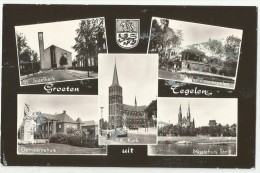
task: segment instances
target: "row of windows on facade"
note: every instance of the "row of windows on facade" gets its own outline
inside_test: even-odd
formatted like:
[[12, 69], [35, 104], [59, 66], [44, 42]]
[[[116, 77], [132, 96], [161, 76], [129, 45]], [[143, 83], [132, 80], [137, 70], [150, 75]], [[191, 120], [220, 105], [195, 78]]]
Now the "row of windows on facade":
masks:
[[122, 89], [123, 88], [119, 87], [114, 88], [116, 87], [110, 87], [109, 90], [110, 93], [115, 92], [113, 91], [117, 92], [122, 93]]
[[[123, 111], [123, 113], [127, 115], [129, 118], [129, 116], [142, 117], [146, 115], [142, 112], [132, 111]], [[112, 108], [110, 111], [110, 115], [112, 115], [116, 113], [117, 111], [118, 114], [122, 114], [122, 110], [116, 110]]]
[[[78, 62], [78, 67], [85, 67], [85, 60], [83, 59], [77, 60]], [[95, 65], [94, 62], [94, 57], [90, 58], [88, 58], [88, 66], [94, 66]]]
[[117, 102], [121, 101], [121, 97], [117, 98], [113, 98], [109, 99], [109, 103], [111, 104], [112, 103], [119, 103]]
[[[78, 127], [75, 125], [69, 125], [65, 126], [68, 128], [72, 128], [76, 129]], [[46, 124], [45, 126], [45, 130], [48, 130], [48, 126]], [[50, 130], [52, 130], [52, 126], [50, 124], [49, 129]], [[59, 123], [58, 128], [61, 128], [61, 124], [60, 125]], [[44, 130], [44, 124], [42, 127], [42, 130]]]
[[[134, 118], [129, 119], [131, 118], [129, 118], [125, 121], [127, 122], [131, 122], [134, 121], [132, 122], [138, 121], [136, 122], [141, 121], [139, 122], [144, 121], [146, 120], [143, 118], [138, 118], [140, 119]], [[111, 117], [112, 122], [113, 121], [118, 119], [117, 118]]]

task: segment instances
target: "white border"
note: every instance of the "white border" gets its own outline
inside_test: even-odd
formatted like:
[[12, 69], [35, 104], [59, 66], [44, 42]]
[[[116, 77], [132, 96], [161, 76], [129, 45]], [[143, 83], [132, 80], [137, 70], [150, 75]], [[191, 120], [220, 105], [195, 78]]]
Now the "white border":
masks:
[[[71, 155], [75, 156], [82, 155], [87, 156], [85, 155], [90, 156], [107, 156], [108, 154], [108, 150], [106, 145], [104, 145], [105, 147], [106, 153], [104, 154], [51, 154], [31, 153], [27, 154], [21, 153], [18, 152], [18, 128], [17, 130], [18, 126], [18, 117], [17, 119], [16, 136], [16, 146], [17, 144], [16, 150], [17, 148], [16, 154], [20, 156], [25, 156], [30, 155], [37, 156], [41, 156], [45, 157], [43, 156], [56, 155]], [[68, 97], [72, 96], [81, 97], [99, 97], [96, 95], [54, 95], [38, 94], [17, 94], [17, 112], [17, 116], [19, 116], [19, 112], [18, 111], [19, 111], [18, 106], [19, 106], [18, 101], [18, 96], [21, 95], [40, 95], [54, 97], [52, 96], [56, 97], [54, 96], [61, 97]], [[84, 148], [83, 146], [82, 148]], [[98, 127], [99, 129], [99, 126]]]
[[[213, 173], [260, 173], [260, 148], [256, 147], [255, 167], [248, 169], [235, 168], [231, 169], [224, 168], [220, 169], [216, 168], [199, 168], [195, 169], [187, 168], [121, 168], [99, 167], [75, 167], [54, 167], [22, 166], [4, 166], [0, 164], [0, 172], [11, 173], [17, 173], [18, 170], [20, 173], [37, 172], [41, 173], [48, 172], [55, 172], [57, 171], [65, 173], [71, 173], [77, 171], [86, 171], [100, 173], [104, 173], [104, 171], [111, 173], [132, 173], [134, 169], [135, 173], [143, 173], [143, 171], [147, 171], [151, 173], [157, 173], [158, 171], [162, 171], [165, 173], [171, 173], [175, 171], [182, 173], [190, 173], [192, 170], [196, 173], [208, 173], [209, 171]], [[260, 5], [260, 2], [257, 0], [246, 0], [248, 1], [240, 0], [182, 0], [183, 1], [175, 0], [169, 1], [147, 0], [142, 1], [138, 0], [126, 1], [128, 2], [117, 0], [109, 0], [111, 1], [103, 0], [96, 1], [94, 0], [89, 0], [85, 1], [81, 0], [75, 0], [72, 4], [87, 5], [85, 4], [110, 5], [114, 5], [118, 4], [125, 5], [185, 5], [191, 5], [196, 6], [200, 5], [207, 6], [251, 6], [251, 7]], [[3, 3], [22, 4], [20, 3], [29, 4], [41, 3], [46, 4], [53, 4], [53, 0], [47, 0], [43, 1], [37, 0], [2, 0], [0, 4], [3, 8]], [[260, 118], [257, 118], [259, 115], [259, 110], [257, 109], [256, 115], [256, 146], [260, 146]], [[55, 4], [71, 4], [71, 1], [63, 0], [56, 0]], [[257, 68], [257, 86], [260, 85], [259, 75], [260, 77], [260, 70]], [[257, 92], [257, 97], [256, 108], [260, 107], [258, 100], [260, 96], [259, 92]], [[258, 21], [257, 27], [260, 27], [260, 15], [258, 11], [257, 18], [258, 16], [257, 22]], [[2, 52], [2, 41], [0, 43], [0, 52]], [[3, 22], [3, 15], [4, 14], [0, 13], [0, 17]], [[257, 61], [257, 65], [260, 66], [260, 61]], [[257, 42], [259, 42], [259, 34], [257, 37]], [[257, 56], [259, 57], [260, 54], [257, 50]], [[2, 78], [2, 71], [0, 71], [1, 80]], [[258, 44], [257, 48], [259, 51], [260, 46]], [[2, 27], [0, 27], [0, 31], [2, 31]], [[2, 61], [0, 61], [0, 65], [2, 65]], [[0, 37], [1, 41], [3, 37]], [[0, 94], [3, 92], [0, 90]], [[1, 7], [1, 12], [3, 9]]]
[[[93, 18], [77, 19], [61, 21], [51, 22], [45, 23], [47, 22], [43, 23], [39, 23], [23, 25], [18, 25], [21, 26], [33, 25], [42, 24], [57, 23], [62, 22], [77, 21], [91, 19], [103, 18], [104, 20], [104, 25], [106, 40], [106, 53], [108, 54], [107, 36], [106, 25], [105, 21], [105, 17], [95, 17]], [[20, 67], [18, 51], [17, 42], [17, 37], [15, 33], [16, 46], [17, 58], [18, 67], [19, 77], [19, 82], [21, 87], [28, 86], [37, 85], [46, 84], [51, 82], [46, 82], [41, 83], [33, 84], [22, 85], [22, 83], [20, 73]], [[93, 79], [98, 79], [98, 77], [94, 77], [92, 78], [86, 78], [71, 80], [54, 81], [50, 81], [52, 82], [51, 83], [58, 83], [62, 82], [77, 81]], [[15, 28], [14, 29], [16, 32]]]
[[[163, 78], [159, 77], [159, 65], [158, 68], [158, 79], [171, 80], [173, 80], [186, 83], [196, 84], [201, 85], [214, 87], [221, 88], [230, 89], [235, 90], [237, 77], [238, 67], [239, 67], [240, 55], [241, 46], [243, 38], [243, 31], [242, 29], [238, 29], [236, 30], [240, 30], [242, 31], [241, 40], [240, 44], [239, 51], [237, 59], [238, 60], [236, 70], [235, 80], [234, 83], [234, 87], [232, 88], [221, 86], [206, 84], [194, 82], [188, 82], [176, 79], [171, 79]], [[172, 20], [177, 21], [190, 23], [194, 24], [198, 24], [208, 26], [221, 28], [230, 29], [237, 29], [235, 28], [231, 28], [220, 26], [211, 25], [202, 23], [198, 23], [186, 21], [184, 21], [172, 19], [160, 17], [152, 16], [151, 21], [150, 27], [149, 38], [147, 50], [147, 54], [149, 54], [150, 39], [152, 26], [153, 19], [156, 18], [167, 19], [171, 21]], [[213, 76], [208, 76], [211, 77]], [[223, 76], [226, 77], [228, 76]]]
[[[139, 54], [139, 56], [143, 55], [147, 56], [152, 55], [158, 55], [156, 54], [152, 54], [136, 53], [111, 53], [107, 54], [104, 54], [108, 56], [113, 56], [113, 55], [117, 56], [124, 55], [134, 55], [138, 56]], [[153, 144], [134, 143], [130, 144], [120, 143], [118, 144], [102, 144], [100, 145], [119, 146], [131, 146], [129, 145], [138, 146], [142, 145], [146, 146], [151, 145]], [[156, 126], [157, 130], [155, 134], [156, 136], [156, 143], [154, 145], [158, 144], [158, 134], [157, 136], [158, 132], [157, 134], [158, 128], [157, 129], [158, 125], [158, 105], [157, 108], [157, 121]], [[156, 81], [157, 90], [157, 94], [158, 96], [158, 78]], [[98, 143], [100, 144], [100, 136], [98, 139]], [[98, 123], [98, 134], [99, 132], [99, 128], [100, 130], [99, 125]], [[99, 102], [98, 103], [98, 110], [100, 107]], [[157, 96], [156, 98], [157, 102], [159, 97]], [[100, 97], [98, 94], [98, 101], [100, 98]], [[98, 73], [98, 79], [100, 74], [101, 73]], [[98, 61], [100, 61], [100, 58], [98, 58]], [[137, 57], [133, 57], [131, 58], [135, 58]], [[158, 62], [157, 60], [157, 64], [158, 66]], [[157, 68], [157, 72], [158, 74], [158, 70]], [[98, 89], [99, 91], [99, 86]], [[99, 55], [101, 55], [100, 53]], [[107, 87], [109, 87], [108, 85]]]
[[[147, 145], [147, 156], [172, 156], [176, 157], [183, 156], [188, 156], [203, 157], [207, 156], [206, 157], [210, 156], [210, 157], [214, 156], [229, 157], [237, 157], [238, 153], [237, 154], [238, 150], [238, 98], [201, 98], [185, 97], [161, 97], [157, 100], [168, 100], [181, 99], [185, 99], [189, 100], [190, 99], [196, 100], [197, 99], [198, 101], [202, 99], [231, 99], [235, 101], [236, 102], [237, 114], [237, 119], [236, 126], [237, 124], [236, 133], [236, 154], [234, 155], [201, 155], [185, 154], [177, 154], [173, 155], [169, 154], [161, 155], [153, 154], [149, 153], [149, 148], [152, 146], [156, 146], [154, 145]], [[158, 114], [157, 112], [157, 118], [158, 116], [159, 118]], [[157, 134], [158, 135], [158, 132], [157, 130]], [[157, 111], [158, 113], [158, 108]], [[158, 118], [157, 119], [158, 122]], [[158, 130], [158, 128], [156, 129]], [[157, 136], [157, 138], [159, 137]]]

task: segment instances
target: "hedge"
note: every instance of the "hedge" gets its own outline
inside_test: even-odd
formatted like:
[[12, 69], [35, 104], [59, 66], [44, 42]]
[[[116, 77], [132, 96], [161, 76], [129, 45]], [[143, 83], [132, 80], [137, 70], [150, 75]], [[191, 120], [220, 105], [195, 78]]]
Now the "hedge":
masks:
[[92, 134], [89, 134], [87, 131], [74, 129], [68, 129], [67, 132], [67, 134], [63, 134], [59, 133], [52, 135], [49, 140], [50, 143], [54, 143], [65, 144], [82, 147], [93, 148], [99, 147], [98, 144], [98, 139], [94, 137], [96, 136]]

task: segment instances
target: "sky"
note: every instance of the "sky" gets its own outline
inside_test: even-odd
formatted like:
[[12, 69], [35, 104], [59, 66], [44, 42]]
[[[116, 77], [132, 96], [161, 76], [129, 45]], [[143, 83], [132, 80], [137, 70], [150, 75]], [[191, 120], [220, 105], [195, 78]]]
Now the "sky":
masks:
[[[242, 40], [242, 30], [229, 28], [203, 24], [174, 20], [169, 19], [169, 27], [173, 29], [174, 30], [182, 30], [183, 36], [183, 41], [181, 46], [185, 46], [193, 44], [196, 44], [208, 41], [209, 38], [214, 39], [224, 39], [228, 36], [233, 35], [238, 37]], [[153, 17], [152, 20], [156, 19], [159, 23], [161, 18], [155, 17]]]
[[15, 29], [16, 33], [23, 33], [27, 40], [28, 45], [35, 51], [37, 52], [38, 56], [39, 56], [38, 32], [43, 32], [44, 44], [44, 49], [45, 49], [52, 45], [55, 45], [68, 51], [72, 53], [72, 59], [74, 59], [77, 54], [72, 47], [76, 43], [74, 39], [77, 36], [76, 31], [78, 28], [81, 20], [73, 20], [69, 21], [55, 22], [50, 23], [34, 24], [30, 25], [16, 26]]
[[82, 96], [78, 95], [51, 95], [29, 94], [19, 94], [18, 97], [18, 111], [17, 115], [18, 115], [17, 119], [18, 123], [17, 122], [18, 127], [19, 127], [23, 120], [24, 114], [24, 109], [25, 103], [29, 105], [30, 107], [30, 113], [32, 114], [33, 112], [40, 111], [43, 113], [56, 115], [55, 114], [55, 113], [59, 114], [66, 110], [67, 115], [69, 115], [75, 121], [78, 117], [82, 119], [82, 121], [95, 120], [97, 123], [99, 119], [98, 114], [98, 97], [93, 95], [93, 96], [86, 95]]
[[178, 116], [180, 104], [182, 109], [182, 117], [187, 116], [188, 104], [190, 104], [191, 120], [194, 118], [196, 127], [207, 126], [210, 120], [216, 120], [217, 123], [221, 123], [223, 125], [229, 124], [230, 125], [237, 123], [237, 99], [233, 98], [158, 98], [158, 122], [163, 121], [169, 123], [169, 121], [175, 125], [177, 124], [178, 120]]
[[157, 95], [158, 87], [158, 55], [154, 54], [99, 54], [98, 61], [99, 59], [99, 73], [98, 71], [99, 79], [98, 91], [99, 95], [99, 107], [104, 107], [103, 112], [103, 118], [107, 121], [108, 113], [108, 87], [112, 84], [115, 62], [116, 62], [119, 84], [122, 88], [123, 92], [123, 103], [125, 104], [134, 105], [135, 97], [136, 96], [138, 106], [145, 105], [150, 105], [151, 101], [156, 99]]

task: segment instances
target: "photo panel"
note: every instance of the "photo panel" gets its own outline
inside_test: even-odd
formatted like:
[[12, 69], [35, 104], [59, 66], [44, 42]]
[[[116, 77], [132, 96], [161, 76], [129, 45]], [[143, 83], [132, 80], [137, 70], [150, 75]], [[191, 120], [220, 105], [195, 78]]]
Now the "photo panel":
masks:
[[147, 52], [150, 53], [158, 53], [159, 57], [159, 78], [163, 79], [174, 80], [187, 83], [191, 83], [216, 87], [231, 89], [235, 89], [240, 52], [240, 50], [242, 39], [242, 30], [203, 24], [182, 21], [156, 17], [152, 17], [149, 42]]
[[51, 95], [29, 94], [18, 94], [17, 113], [17, 154], [20, 155], [107, 155], [107, 147], [98, 144], [98, 110], [97, 108], [98, 100], [97, 96], [69, 95]]
[[158, 145], [148, 145], [148, 155], [151, 156], [237, 156], [237, 135], [238, 103], [237, 98], [177, 98], [158, 98]]
[[15, 30], [17, 51], [18, 63], [20, 82], [20, 86], [34, 85], [59, 82], [64, 81], [71, 81], [97, 78], [98, 74], [98, 53], [108, 53], [105, 21], [105, 17], [99, 17], [97, 18], [91, 18], [76, 20], [47, 23], [27, 25], [15, 26]]
[[157, 102], [158, 80], [158, 54], [99, 54], [99, 71], [98, 100], [101, 113], [100, 126], [100, 132], [99, 145], [134, 145], [157, 144]]

